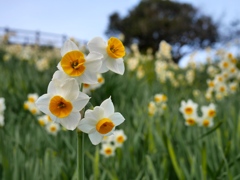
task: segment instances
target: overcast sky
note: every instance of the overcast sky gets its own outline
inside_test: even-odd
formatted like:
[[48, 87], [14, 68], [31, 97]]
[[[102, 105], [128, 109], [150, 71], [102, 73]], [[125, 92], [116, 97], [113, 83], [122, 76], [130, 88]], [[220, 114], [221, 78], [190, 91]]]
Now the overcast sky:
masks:
[[[1, 10], [0, 11], [0, 27], [4, 27], [48, 32], [62, 34], [84, 40], [89, 40], [95, 36], [99, 36], [106, 38], [104, 34], [107, 28], [109, 15], [117, 11], [123, 16], [127, 14], [129, 10], [139, 3], [140, 0], [92, 0], [88, 1], [74, 0], [63, 1], [55, 0], [41, 0], [37, 1], [29, 0], [11, 0], [3, 1], [0, 1]], [[228, 22], [238, 17], [240, 18], [239, 14], [240, 0], [176, 0], [179, 2], [186, 2], [192, 4], [206, 14], [213, 16], [216, 21], [220, 19], [226, 22]]]

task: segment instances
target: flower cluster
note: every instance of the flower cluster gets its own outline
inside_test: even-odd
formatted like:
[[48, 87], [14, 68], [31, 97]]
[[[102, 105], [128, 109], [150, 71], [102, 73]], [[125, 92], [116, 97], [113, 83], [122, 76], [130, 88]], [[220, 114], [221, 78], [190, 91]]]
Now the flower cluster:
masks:
[[39, 124], [46, 129], [47, 132], [52, 135], [58, 135], [56, 134], [60, 131], [60, 127], [59, 124], [52, 121], [50, 117], [51, 116], [45, 115], [40, 115], [42, 116], [38, 116], [37, 119]]
[[208, 127], [212, 127], [214, 123], [213, 121], [215, 116], [216, 116], [216, 108], [214, 104], [212, 102], [210, 105], [201, 107], [202, 116], [200, 118], [197, 112], [198, 104], [194, 103], [190, 98], [187, 102], [183, 101], [181, 101], [181, 106], [179, 109], [183, 116], [185, 120], [185, 125], [190, 126], [192, 126], [198, 124], [199, 126]]
[[24, 109], [30, 111], [36, 118], [40, 126], [45, 128], [48, 133], [54, 135], [56, 135], [60, 128], [59, 124], [55, 123], [51, 120], [50, 116], [44, 114], [44, 115], [42, 114], [38, 108], [35, 103], [36, 101], [39, 97], [37, 93], [32, 93], [28, 94], [28, 99], [24, 102]]
[[24, 109], [29, 111], [34, 115], [39, 115], [40, 113], [39, 109], [37, 108], [35, 102], [38, 98], [39, 97], [37, 93], [30, 93], [29, 95], [28, 93], [27, 99], [24, 103]]
[[167, 103], [167, 96], [163, 94], [155, 94], [154, 99], [154, 100], [149, 102], [148, 107], [148, 112], [149, 116], [154, 116], [156, 114], [162, 115], [164, 111], [165, 109], [166, 111], [167, 106], [166, 101]]
[[83, 86], [83, 92], [87, 94], [91, 94], [91, 91], [92, 93], [95, 89], [99, 88], [104, 84], [105, 80], [103, 76], [101, 76], [103, 75], [99, 73], [98, 75], [97, 73], [97, 79], [98, 83], [96, 84], [88, 84], [84, 83]]
[[0, 127], [4, 126], [4, 112], [6, 108], [5, 103], [5, 98], [1, 97], [0, 98]]
[[85, 117], [79, 122], [79, 124], [78, 128], [82, 131], [86, 133], [88, 133], [88, 135], [91, 141], [94, 145], [98, 144], [103, 140], [104, 136], [108, 136], [113, 134], [113, 130], [114, 131], [116, 126], [120, 124], [125, 120], [123, 116], [118, 112], [115, 112], [113, 103], [112, 102], [111, 98], [109, 98], [102, 102], [100, 106], [96, 106], [93, 110], [88, 109], [85, 113]]
[[68, 130], [73, 130], [77, 128], [82, 131], [89, 134], [89, 137], [92, 143], [96, 145], [102, 141], [103, 137], [112, 134], [116, 126], [120, 124], [125, 120], [120, 113], [115, 113], [113, 104], [111, 98], [104, 101], [100, 106], [96, 106], [93, 110], [87, 110], [83, 119], [83, 110], [91, 98], [86, 93], [79, 91], [86, 85], [94, 85], [103, 83], [104, 79], [99, 78], [99, 73], [104, 73], [110, 70], [118, 74], [122, 75], [125, 69], [123, 59], [122, 57], [125, 55], [125, 49], [122, 43], [119, 39], [112, 37], [106, 42], [101, 37], [97, 37], [89, 41], [87, 45], [90, 54], [85, 55], [73, 41], [69, 40], [66, 41], [61, 49], [61, 59], [57, 66], [58, 70], [54, 74], [48, 86], [47, 93], [38, 98], [36, 102], [37, 107], [44, 113], [50, 116], [53, 121], [59, 123]]
[[115, 155], [115, 151], [117, 148], [121, 148], [122, 147], [124, 142], [127, 140], [127, 136], [125, 135], [123, 130], [121, 129], [119, 130], [115, 130], [114, 134], [109, 136], [104, 136], [103, 140], [101, 144], [101, 148], [100, 152], [103, 156], [108, 157], [114, 156]]
[[[205, 95], [206, 99], [211, 100], [214, 95], [217, 100], [218, 100], [222, 99], [230, 94], [235, 94], [238, 88], [240, 79], [240, 72], [236, 65], [237, 61], [236, 58], [234, 58], [232, 54], [224, 54], [222, 60], [218, 63], [218, 67], [220, 72], [216, 74], [213, 75], [213, 72], [211, 72], [211, 76], [215, 78], [211, 79], [207, 79], [208, 88]], [[218, 72], [219, 71], [213, 70], [210, 71], [214, 71], [214, 73]], [[210, 68], [213, 69], [213, 68], [214, 67]]]

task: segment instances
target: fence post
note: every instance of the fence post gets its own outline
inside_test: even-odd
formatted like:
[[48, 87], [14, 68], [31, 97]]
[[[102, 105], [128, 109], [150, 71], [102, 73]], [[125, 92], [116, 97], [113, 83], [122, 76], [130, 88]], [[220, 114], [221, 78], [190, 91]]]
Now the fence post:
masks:
[[35, 40], [35, 45], [39, 45], [40, 43], [40, 32], [38, 30], [35, 35], [36, 35]]
[[66, 35], [62, 35], [62, 47], [67, 38]]
[[4, 42], [4, 43], [9, 44], [9, 28], [5, 28]]

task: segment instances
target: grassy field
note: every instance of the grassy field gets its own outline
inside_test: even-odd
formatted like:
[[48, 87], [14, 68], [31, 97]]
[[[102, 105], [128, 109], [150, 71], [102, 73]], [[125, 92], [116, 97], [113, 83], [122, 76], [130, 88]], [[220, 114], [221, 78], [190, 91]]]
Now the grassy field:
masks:
[[[122, 129], [127, 137], [123, 145], [115, 150], [115, 155], [110, 157], [103, 156], [100, 152], [101, 145], [94, 146], [85, 134], [85, 179], [105, 180], [109, 179], [130, 180], [191, 179], [240, 179], [239, 169], [240, 165], [240, 101], [239, 88], [233, 93], [226, 93], [220, 97], [216, 96], [206, 99], [205, 95], [208, 88], [207, 79], [213, 79], [207, 71], [210, 64], [203, 65], [199, 67], [190, 66], [184, 69], [168, 66], [166, 74], [173, 74], [175, 81], [171, 78], [161, 81], [155, 70], [157, 58], [150, 59], [146, 56], [141, 56], [138, 66], [135, 70], [129, 71], [127, 63], [132, 58], [129, 54], [125, 58], [126, 71], [122, 76], [109, 72], [102, 74], [105, 80], [104, 85], [90, 93], [92, 106], [98, 106], [104, 100], [111, 96], [116, 110], [122, 114], [127, 120], [116, 129]], [[37, 121], [38, 116], [25, 109], [23, 105], [30, 93], [36, 93], [40, 96], [46, 92], [48, 84], [57, 68], [60, 54], [58, 51], [50, 50], [53, 55], [45, 54], [45, 49], [29, 50], [32, 54], [28, 56], [19, 56], [21, 50], [14, 53], [10, 51], [3, 44], [0, 49], [0, 96], [5, 98], [4, 124], [0, 129], [0, 179], [7, 180], [34, 180], [76, 179], [77, 157], [77, 131], [67, 131], [61, 128], [56, 135], [49, 134]], [[184, 117], [179, 110], [182, 100], [186, 102], [189, 98], [199, 105], [197, 114], [201, 115], [200, 107], [214, 103], [216, 107], [216, 114], [214, 118], [212, 127], [195, 126], [186, 126]], [[166, 106], [161, 113], [149, 114], [149, 102], [154, 100], [154, 95], [161, 93], [167, 96]], [[36, 66], [36, 61], [48, 56], [48, 68], [40, 71]], [[195, 73], [192, 82], [186, 81], [186, 73], [190, 70]], [[232, 77], [229, 81], [240, 82], [239, 78]], [[210, 65], [219, 69], [218, 64], [221, 60]], [[239, 59], [236, 65], [239, 69]], [[140, 77], [139, 73], [145, 74]]]

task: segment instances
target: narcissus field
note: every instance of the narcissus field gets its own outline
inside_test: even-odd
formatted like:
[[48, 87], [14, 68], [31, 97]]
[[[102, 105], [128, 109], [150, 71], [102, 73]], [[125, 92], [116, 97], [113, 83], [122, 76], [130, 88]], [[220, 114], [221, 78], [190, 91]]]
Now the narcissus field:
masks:
[[145, 180], [174, 179], [240, 179], [240, 92], [239, 88], [240, 76], [240, 59], [226, 50], [217, 50], [212, 57], [207, 58], [204, 64], [197, 63], [192, 55], [186, 67], [180, 67], [172, 61], [171, 52], [171, 46], [165, 41], [160, 42], [158, 51], [154, 53], [150, 50], [145, 54], [141, 53], [135, 43], [128, 48], [117, 38], [113, 37], [107, 40], [97, 37], [89, 41], [84, 47], [73, 40], [67, 40], [61, 48], [49, 48], [38, 46], [11, 45], [2, 41], [0, 45], [0, 179], [7, 180], [48, 180], [91, 179], [98, 180]]

